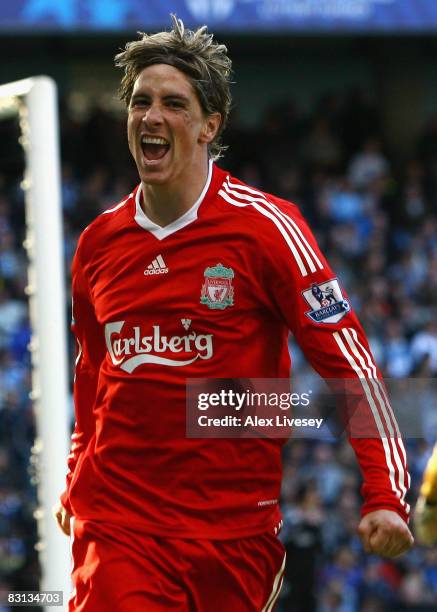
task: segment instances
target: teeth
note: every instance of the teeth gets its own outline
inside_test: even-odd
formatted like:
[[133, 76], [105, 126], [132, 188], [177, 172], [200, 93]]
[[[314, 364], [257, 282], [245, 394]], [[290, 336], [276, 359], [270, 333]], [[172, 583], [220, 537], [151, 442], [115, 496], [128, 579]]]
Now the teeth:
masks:
[[157, 137], [143, 136], [141, 140], [142, 144], [151, 144], [164, 145], [168, 145], [168, 141], [167, 141], [163, 138]]

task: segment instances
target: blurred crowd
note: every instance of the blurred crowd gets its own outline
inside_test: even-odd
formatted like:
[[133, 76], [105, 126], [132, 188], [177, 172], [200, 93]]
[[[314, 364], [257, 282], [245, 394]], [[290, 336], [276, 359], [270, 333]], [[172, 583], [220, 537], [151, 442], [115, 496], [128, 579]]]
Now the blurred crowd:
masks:
[[[437, 374], [437, 118], [428, 120], [408, 160], [388, 148], [377, 105], [363, 92], [355, 90], [342, 95], [324, 95], [311, 112], [304, 112], [291, 101], [269, 108], [256, 127], [247, 127], [235, 111], [224, 140], [230, 147], [220, 164], [248, 183], [297, 203], [315, 232], [324, 254], [345, 286], [365, 328], [376, 360], [386, 376], [392, 379], [435, 378]], [[287, 548], [289, 563], [280, 605], [283, 612], [298, 610], [333, 612], [434, 609], [437, 598], [437, 551], [416, 547], [400, 560], [388, 561], [363, 554], [356, 532], [360, 506], [360, 475], [349, 444], [343, 439], [335, 441], [294, 440], [285, 446], [282, 503], [285, 519], [281, 536]], [[30, 392], [30, 366], [27, 348], [30, 336], [26, 296], [26, 258], [21, 244], [25, 238], [23, 193], [20, 186], [23, 167], [16, 122], [0, 121], [0, 134], [4, 146], [0, 154], [0, 589], [36, 589], [38, 584], [37, 537], [33, 515], [36, 505], [36, 473], [31, 454], [35, 431]], [[95, 216], [124, 197], [139, 181], [127, 148], [124, 115], [99, 103], [89, 106], [84, 99], [73, 96], [62, 103], [62, 190], [64, 221], [65, 271], [69, 282], [69, 267], [79, 233]], [[437, 431], [437, 420], [431, 414], [425, 435], [408, 440], [409, 461], [413, 482], [409, 503], [414, 502], [423, 469]], [[309, 373], [308, 366], [296, 346], [291, 347], [296, 373]]]

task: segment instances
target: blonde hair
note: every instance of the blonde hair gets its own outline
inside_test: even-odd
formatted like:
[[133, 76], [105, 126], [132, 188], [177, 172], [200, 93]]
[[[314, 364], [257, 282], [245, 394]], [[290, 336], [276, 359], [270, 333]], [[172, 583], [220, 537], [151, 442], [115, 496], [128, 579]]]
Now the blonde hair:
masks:
[[221, 143], [221, 136], [227, 122], [231, 105], [230, 82], [232, 64], [225, 45], [215, 42], [212, 34], [208, 33], [207, 26], [203, 26], [194, 31], [186, 29], [182, 21], [172, 14], [173, 30], [153, 34], [139, 33], [141, 39], [126, 43], [125, 50], [115, 56], [115, 65], [125, 70], [119, 89], [120, 98], [129, 106], [135, 82], [143, 69], [154, 64], [167, 64], [175, 67], [189, 77], [202, 109], [206, 116], [218, 112], [221, 116], [221, 123], [215, 138], [209, 145], [209, 154], [212, 159], [218, 159], [225, 148]]

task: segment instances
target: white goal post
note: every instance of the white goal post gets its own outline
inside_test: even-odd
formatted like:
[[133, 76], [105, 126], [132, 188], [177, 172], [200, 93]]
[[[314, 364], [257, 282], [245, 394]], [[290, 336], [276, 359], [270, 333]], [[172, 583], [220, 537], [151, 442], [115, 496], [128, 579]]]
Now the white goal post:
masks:
[[68, 403], [69, 405], [65, 301], [66, 297], [64, 276], [58, 115], [56, 83], [45, 75], [5, 84], [0, 86], [0, 110], [15, 111], [19, 115], [22, 143], [25, 153], [25, 175], [23, 184], [26, 203], [26, 237], [25, 244], [29, 261], [28, 292], [32, 337], [30, 348], [32, 359], [32, 396], [36, 418], [37, 437], [34, 444], [33, 455], [38, 483], [38, 508], [36, 512], [39, 538], [38, 546], [42, 572], [41, 590], [63, 590], [65, 607], [70, 591], [70, 567], [69, 542], [56, 525], [52, 513], [52, 509], [65, 485], [66, 461], [68, 450]]

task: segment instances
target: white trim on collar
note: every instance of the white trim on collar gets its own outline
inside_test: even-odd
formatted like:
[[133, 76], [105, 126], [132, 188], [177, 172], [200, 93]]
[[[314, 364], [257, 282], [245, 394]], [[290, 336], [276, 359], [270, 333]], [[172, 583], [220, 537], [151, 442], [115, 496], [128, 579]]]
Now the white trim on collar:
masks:
[[183, 228], [197, 219], [198, 210], [209, 188], [212, 178], [213, 162], [209, 159], [208, 175], [205, 185], [199, 197], [192, 207], [180, 217], [166, 226], [162, 227], [158, 225], [149, 219], [142, 209], [140, 200], [142, 189], [141, 184], [137, 191], [135, 199], [136, 207], [135, 217], [134, 218], [137, 224], [154, 235], [159, 241]]

